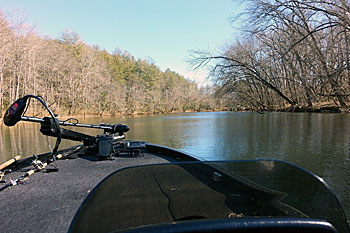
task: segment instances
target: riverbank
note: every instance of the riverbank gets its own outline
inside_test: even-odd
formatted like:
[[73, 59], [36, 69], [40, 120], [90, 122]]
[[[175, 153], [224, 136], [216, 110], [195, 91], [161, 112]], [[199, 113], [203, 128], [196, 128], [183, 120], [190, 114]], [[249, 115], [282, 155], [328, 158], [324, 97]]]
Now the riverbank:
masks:
[[[58, 118], [78, 118], [109, 117], [128, 117], [147, 116], [165, 114], [179, 114], [184, 113], [213, 112], [230, 111], [230, 110], [226, 108], [221, 108], [223, 109], [216, 109], [196, 111], [192, 110], [182, 111], [160, 112], [135, 112], [131, 114], [130, 113], [126, 113], [118, 112], [120, 113], [111, 114], [107, 112], [101, 113], [90, 113], [88, 114], [86, 113], [69, 115], [68, 112], [64, 111], [60, 111], [56, 112], [54, 111], [55, 114], [57, 114]], [[37, 113], [29, 114], [29, 113], [25, 115], [39, 117], [44, 117], [45, 115], [46, 114]], [[4, 113], [0, 113], [0, 123], [4, 122], [3, 121], [3, 117]]]
[[306, 112], [315, 113], [350, 113], [350, 108], [342, 108], [339, 106], [332, 104], [326, 103], [322, 103], [324, 104], [315, 104], [311, 107], [307, 106], [288, 106], [272, 108], [265, 108], [253, 109], [244, 107], [240, 108], [239, 107], [237, 108], [228, 110], [228, 111], [239, 112], [256, 112], [260, 113], [267, 112], [290, 112], [303, 113], [301, 112], [308, 113]]
[[302, 107], [297, 106], [295, 107], [289, 107], [282, 110], [285, 112], [305, 112], [324, 113], [348, 113], [349, 111], [349, 109], [341, 109], [340, 107], [336, 106], [331, 106], [313, 107], [308, 107], [300, 106]]

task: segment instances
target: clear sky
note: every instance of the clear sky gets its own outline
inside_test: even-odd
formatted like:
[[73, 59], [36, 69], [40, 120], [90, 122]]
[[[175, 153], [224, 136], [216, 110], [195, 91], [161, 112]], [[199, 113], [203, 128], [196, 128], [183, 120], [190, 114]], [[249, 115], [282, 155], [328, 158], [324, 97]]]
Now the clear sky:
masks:
[[163, 72], [167, 67], [185, 77], [202, 83], [207, 75], [205, 71], [193, 72], [186, 60], [189, 56], [189, 50], [201, 49], [220, 50], [228, 42], [234, 40], [235, 32], [229, 19], [241, 10], [239, 5], [231, 0], [94, 0], [0, 0], [0, 9], [6, 12], [23, 12], [26, 17], [26, 22], [35, 26], [38, 34], [57, 38], [67, 29], [78, 33], [84, 42], [90, 45], [97, 44], [111, 53], [117, 48], [127, 51], [136, 58], [152, 58]]

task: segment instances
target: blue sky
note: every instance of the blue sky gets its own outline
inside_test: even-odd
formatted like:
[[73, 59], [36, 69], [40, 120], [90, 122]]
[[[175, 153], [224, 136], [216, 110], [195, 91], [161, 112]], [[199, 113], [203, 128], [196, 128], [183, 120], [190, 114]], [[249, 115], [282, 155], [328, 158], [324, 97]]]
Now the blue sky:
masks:
[[6, 12], [22, 12], [26, 17], [26, 22], [35, 26], [38, 33], [55, 38], [59, 37], [64, 30], [76, 31], [81, 37], [84, 42], [91, 45], [96, 44], [112, 53], [117, 47], [127, 51], [137, 58], [146, 58], [151, 57], [163, 71], [168, 68], [202, 84], [207, 74], [205, 70], [194, 72], [186, 61], [189, 55], [189, 50], [203, 49], [216, 50], [223, 49], [224, 45], [234, 40], [236, 33], [230, 22], [230, 18], [241, 11], [242, 7], [230, 0], [107, 0], [85, 1], [79, 0], [1, 0], [0, 9]]

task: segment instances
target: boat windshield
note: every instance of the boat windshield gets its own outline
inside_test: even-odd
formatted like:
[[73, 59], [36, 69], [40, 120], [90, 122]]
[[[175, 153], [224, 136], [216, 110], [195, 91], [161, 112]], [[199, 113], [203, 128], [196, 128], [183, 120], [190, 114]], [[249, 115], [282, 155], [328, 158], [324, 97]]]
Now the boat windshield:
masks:
[[252, 161], [196, 162], [139, 166], [117, 171], [101, 182], [90, 194], [84, 202], [76, 215], [70, 228], [70, 232], [110, 232], [153, 224], [169, 223], [195, 219], [260, 218], [308, 218], [325, 220], [330, 223], [340, 232], [350, 232], [345, 217], [338, 200], [332, 193], [322, 179], [292, 164], [280, 161], [270, 160], [254, 160]]

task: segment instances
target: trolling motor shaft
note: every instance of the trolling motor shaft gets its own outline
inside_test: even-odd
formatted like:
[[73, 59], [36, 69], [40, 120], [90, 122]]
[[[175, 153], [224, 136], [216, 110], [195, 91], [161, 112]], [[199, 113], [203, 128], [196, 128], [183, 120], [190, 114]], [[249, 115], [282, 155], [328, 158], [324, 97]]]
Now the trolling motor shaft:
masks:
[[[112, 133], [110, 134], [123, 133], [128, 132], [130, 129], [128, 125], [118, 124], [110, 125], [112, 124], [100, 124], [96, 125], [92, 124], [87, 124], [75, 123], [63, 121], [58, 121], [59, 124], [63, 126], [70, 126], [88, 128], [99, 129], [103, 129], [104, 131], [104, 133]], [[26, 116], [22, 116], [20, 120], [25, 121], [41, 123], [45, 122], [45, 118], [30, 117]]]

